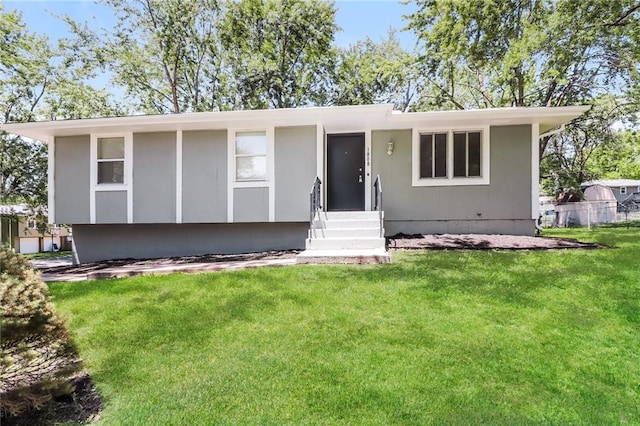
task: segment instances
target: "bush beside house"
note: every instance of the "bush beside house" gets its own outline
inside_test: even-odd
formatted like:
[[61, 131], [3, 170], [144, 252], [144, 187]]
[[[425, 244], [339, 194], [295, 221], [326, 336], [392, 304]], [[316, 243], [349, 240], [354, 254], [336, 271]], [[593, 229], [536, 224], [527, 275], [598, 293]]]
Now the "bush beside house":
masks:
[[74, 392], [69, 379], [81, 370], [82, 364], [75, 348], [71, 342], [62, 321], [55, 311], [49, 299], [47, 286], [40, 280], [39, 276], [30, 266], [28, 260], [3, 246], [0, 250], [0, 364], [0, 415], [3, 420], [20, 414], [28, 410], [40, 409], [56, 397]]

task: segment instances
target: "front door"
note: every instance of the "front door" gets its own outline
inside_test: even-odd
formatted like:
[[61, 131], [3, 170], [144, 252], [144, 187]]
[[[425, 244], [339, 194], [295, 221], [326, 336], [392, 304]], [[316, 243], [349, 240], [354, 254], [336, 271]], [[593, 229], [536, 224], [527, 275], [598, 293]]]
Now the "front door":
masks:
[[357, 134], [339, 134], [327, 135], [327, 179], [326, 183], [327, 193], [327, 211], [363, 211], [365, 206], [365, 136], [362, 132]]

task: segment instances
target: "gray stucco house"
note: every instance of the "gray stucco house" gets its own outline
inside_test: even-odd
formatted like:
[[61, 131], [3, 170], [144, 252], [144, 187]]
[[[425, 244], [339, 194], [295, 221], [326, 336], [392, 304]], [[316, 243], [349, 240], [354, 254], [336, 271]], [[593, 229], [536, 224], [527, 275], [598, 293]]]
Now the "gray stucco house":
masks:
[[533, 235], [538, 211], [538, 138], [584, 113], [589, 107], [535, 108], [514, 108], [410, 113], [397, 113], [388, 105], [197, 113], [8, 124], [2, 126], [6, 131], [49, 143], [49, 218], [52, 223], [71, 224], [80, 262], [118, 258], [144, 258], [211, 253], [235, 253], [274, 249], [304, 248], [310, 221], [310, 191], [316, 176], [321, 179], [320, 204], [324, 211], [374, 211], [376, 195], [372, 186], [379, 175], [384, 189], [384, 233], [500, 233]]

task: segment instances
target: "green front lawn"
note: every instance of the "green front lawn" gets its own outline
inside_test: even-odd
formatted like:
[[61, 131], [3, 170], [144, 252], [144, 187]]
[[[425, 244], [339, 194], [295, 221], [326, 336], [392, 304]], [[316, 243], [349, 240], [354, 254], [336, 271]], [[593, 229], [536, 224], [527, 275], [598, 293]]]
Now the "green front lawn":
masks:
[[543, 424], [639, 424], [640, 415], [640, 228], [599, 230], [557, 230], [553, 234], [591, 240], [618, 247], [613, 249], [515, 252], [497, 251], [445, 251], [395, 252], [392, 264], [376, 266], [299, 266], [196, 275], [177, 275], [75, 283], [57, 283], [50, 286], [56, 308], [67, 320], [75, 340], [106, 405], [101, 422], [105, 424]]

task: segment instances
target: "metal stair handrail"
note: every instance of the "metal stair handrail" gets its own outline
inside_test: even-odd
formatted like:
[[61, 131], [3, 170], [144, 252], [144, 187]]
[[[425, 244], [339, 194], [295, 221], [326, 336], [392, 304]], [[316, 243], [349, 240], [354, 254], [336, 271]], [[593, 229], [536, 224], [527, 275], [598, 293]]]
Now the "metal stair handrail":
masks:
[[310, 197], [310, 231], [315, 234], [314, 229], [314, 221], [317, 214], [320, 221], [321, 219], [320, 211], [322, 211], [321, 200], [321, 180], [316, 176], [309, 195]]
[[382, 192], [382, 185], [380, 175], [377, 175], [376, 179], [373, 186], [375, 191], [374, 210], [378, 212], [379, 216], [380, 228], [380, 238], [384, 238], [383, 231], [383, 210], [382, 203], [383, 199]]

